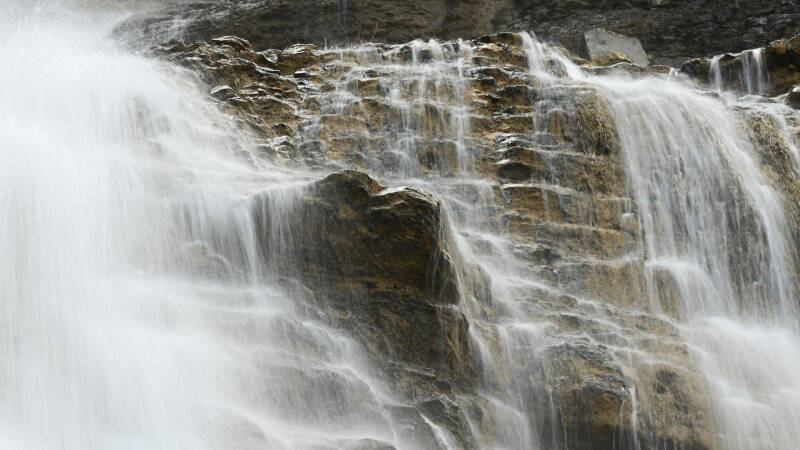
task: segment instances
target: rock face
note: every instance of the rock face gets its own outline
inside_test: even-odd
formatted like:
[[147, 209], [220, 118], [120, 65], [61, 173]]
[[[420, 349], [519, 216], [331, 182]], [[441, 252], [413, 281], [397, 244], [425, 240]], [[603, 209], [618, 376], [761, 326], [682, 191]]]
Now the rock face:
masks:
[[773, 42], [763, 50], [765, 57], [770, 78], [770, 93], [784, 93], [789, 91], [800, 83], [800, 34], [788, 39], [783, 39]]
[[592, 60], [613, 56], [615, 57], [610, 59], [622, 60], [620, 54], [628, 57], [629, 61], [640, 66], [645, 66], [649, 64], [648, 58], [638, 39], [628, 37], [602, 29], [595, 29], [586, 32], [584, 35], [584, 43], [588, 57]]
[[[675, 325], [649, 311], [635, 208], [629, 195], [619, 139], [608, 102], [594, 87], [576, 82], [547, 86], [529, 71], [524, 37], [502, 32], [477, 39], [436, 44], [370, 45], [340, 50], [324, 50], [311, 45], [296, 45], [280, 50], [260, 50], [240, 38], [226, 37], [189, 45], [176, 41], [153, 48], [152, 53], [194, 70], [209, 86], [209, 95], [262, 140], [257, 152], [246, 157], [284, 165], [329, 170], [347, 168], [312, 184], [287, 200], [272, 192], [252, 200], [261, 244], [270, 271], [300, 282], [333, 311], [327, 319], [338, 328], [349, 330], [369, 352], [409, 406], [396, 409], [395, 420], [421, 427], [420, 413], [452, 435], [459, 448], [517, 447], [513, 431], [531, 426], [543, 448], [591, 449], [669, 447], [700, 450], [717, 448], [708, 395]], [[498, 301], [485, 271], [456, 249], [454, 241], [461, 238], [473, 256], [491, 257], [495, 244], [481, 236], [496, 228], [508, 237], [518, 274], [550, 286], [515, 286], [513, 301], [526, 322], [550, 324], [540, 330], [509, 326], [506, 307]], [[446, 179], [435, 195], [407, 187], [385, 188], [410, 177]], [[644, 68], [625, 63], [591, 69], [657, 74], [665, 71], [658, 67]], [[501, 414], [503, 401], [528, 414], [531, 422], [521, 424]], [[564, 63], [555, 57], [546, 64], [552, 73], [564, 73]], [[461, 231], [456, 236], [447, 224], [456, 223]], [[362, 172], [385, 176], [380, 183]]]
[[297, 43], [312, 43], [320, 46], [356, 42], [406, 42], [418, 38], [475, 36], [491, 33], [500, 23], [509, 23], [511, 11], [508, 0], [492, 0], [488, 1], [468, 0], [455, 2], [446, 0], [421, 1], [341, 0], [274, 0], [242, 1], [203, 2], [172, 7], [135, 18], [123, 26], [122, 30], [168, 37], [175, 19], [188, 22], [181, 36], [190, 41], [205, 40], [217, 35], [234, 34], [246, 38], [261, 48], [275, 47], [282, 48]]
[[796, 109], [800, 109], [800, 85], [798, 85], [789, 92], [787, 96], [787, 103]]
[[[776, 39], [797, 33], [800, 15], [793, 0], [712, 1], [708, 0], [607, 0], [587, 2], [553, 0], [431, 1], [409, 0], [386, 2], [375, 0], [300, 0], [236, 1], [222, 2], [193, 2], [134, 17], [118, 29], [121, 33], [159, 41], [180, 37], [191, 41], [231, 34], [242, 36], [261, 48], [283, 48], [296, 43], [313, 43], [319, 46], [369, 41], [399, 43], [414, 39], [474, 37], [502, 30], [533, 30], [542, 38], [558, 42], [575, 53], [580, 53], [584, 32], [594, 28], [602, 28], [639, 39], [658, 64], [679, 65], [688, 58], [758, 47]], [[176, 37], [175, 23], [184, 24], [185, 28]]]
[[764, 46], [737, 54], [725, 53], [712, 58], [700, 58], [692, 59], [682, 66], [681, 71], [703, 83], [716, 84], [718, 89], [734, 90], [746, 93], [774, 96], [790, 92], [800, 81], [800, 34], [790, 38], [777, 40]]
[[[254, 215], [261, 232], [263, 253], [270, 256], [269, 267], [276, 272], [301, 279], [339, 310], [349, 313], [345, 328], [359, 331], [373, 354], [385, 356], [384, 365], [416, 367], [440, 375], [439, 381], [468, 387], [474, 378], [470, 364], [470, 346], [466, 337], [468, 326], [462, 314], [450, 308], [460, 297], [446, 232], [442, 222], [439, 202], [431, 196], [410, 188], [386, 189], [364, 173], [343, 170], [307, 187], [288, 211], [281, 211], [269, 197], [257, 199], [254, 205]], [[450, 345], [441, 346], [442, 335]]]
[[[469, 325], [463, 314], [454, 307], [461, 297], [448, 241], [448, 230], [443, 223], [440, 203], [432, 196], [410, 188], [387, 189], [364, 173], [349, 170], [334, 173], [287, 198], [276, 192], [268, 192], [253, 198], [252, 209], [268, 276], [278, 274], [288, 280], [301, 282], [304, 290], [310, 290], [316, 308], [329, 314], [328, 324], [349, 331], [368, 351], [372, 360], [388, 377], [403, 401], [413, 406], [393, 406], [394, 420], [414, 430], [427, 428], [420, 413], [432, 420], [448, 423], [459, 448], [475, 448], [463, 413], [455, 408], [455, 394], [472, 391], [476, 380], [474, 360], [468, 335]], [[395, 448], [381, 443], [358, 441], [353, 448]], [[417, 436], [412, 439], [418, 445], [435, 446], [432, 435], [427, 442]]]

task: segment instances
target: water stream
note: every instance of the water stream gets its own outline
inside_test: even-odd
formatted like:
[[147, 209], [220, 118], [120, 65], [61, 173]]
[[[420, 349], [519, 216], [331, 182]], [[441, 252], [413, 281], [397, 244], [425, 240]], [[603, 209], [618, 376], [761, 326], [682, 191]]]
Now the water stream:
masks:
[[[331, 327], [330, 312], [282, 269], [293, 262], [279, 250], [265, 256], [252, 206], [261, 201], [276, 243], [292, 240], [292, 229], [282, 228], [308, 183], [326, 174], [241, 158], [257, 143], [207, 99], [205, 88], [187, 71], [125, 51], [108, 40], [109, 29], [135, 5], [120, 3], [112, 11], [89, 2], [19, 2], [0, 7], [0, 44], [6, 67], [0, 73], [0, 385], [0, 447], [20, 449], [349, 448], [369, 438], [402, 448], [460, 448], [459, 437], [424, 414], [425, 436], [412, 433], [396, 417], [397, 408], [408, 407], [349, 331]], [[791, 225], [782, 196], [762, 169], [759, 154], [729, 96], [713, 96], [673, 77], [593, 76], [527, 33], [521, 37], [528, 73], [520, 76], [532, 91], [530, 109], [518, 117], [531, 125], [524, 135], [508, 136], [547, 154], [552, 166], [543, 178], [501, 186], [484, 176], [486, 143], [476, 137], [469, 82], [478, 70], [472, 42], [415, 41], [403, 46], [364, 45], [338, 50], [333, 89], [318, 98], [322, 115], [306, 118], [300, 142], [321, 140], [330, 117], [368, 115], [376, 101], [387, 108], [390, 126], [382, 130], [348, 129], [348, 137], [363, 148], [359, 165], [390, 186], [408, 185], [433, 193], [442, 201], [463, 296], [457, 308], [465, 315], [480, 371], [474, 392], [457, 392], [477, 448], [570, 448], [555, 397], [558, 374], [553, 349], [575, 348], [602, 353], [620, 373], [621, 422], [631, 425], [615, 437], [614, 448], [639, 450], [653, 420], [641, 414], [649, 387], [638, 386], [651, 362], [679, 364], [652, 350], [652, 336], [625, 321], [654, 319], [676, 330], [676, 345], [685, 346], [710, 394], [719, 448], [787, 450], [800, 441], [800, 333], [798, 324], [796, 258]], [[582, 197], [560, 176], [558, 160], [585, 157], [555, 138], [549, 125], [559, 114], [573, 114], [570, 97], [576, 89], [590, 89], [607, 103], [619, 140], [627, 181], [625, 191], [602, 198], [619, 209], [610, 221], [618, 228], [635, 228], [633, 250], [603, 261], [582, 256], [575, 261], [599, 265], [642, 267], [642, 296], [629, 305], [611, 305], [547, 274], [525, 257], [540, 247], [515, 240], [500, 209], [521, 189], [540, 191], [545, 202]], [[791, 138], [796, 112], [754, 101], [749, 107], [772, 116], [797, 165], [797, 143]], [[751, 95], [766, 91], [761, 55], [753, 51], [740, 88]], [[577, 212], [589, 221], [564, 225], [565, 232], [612, 233], [586, 210]], [[568, 332], [559, 327], [564, 315], [552, 311], [564, 305], [582, 325]], [[491, 301], [469, 287], [488, 279]], [[543, 217], [539, 226], [555, 227], [556, 217]], [[374, 91], [365, 95], [365, 79], [374, 81]]]

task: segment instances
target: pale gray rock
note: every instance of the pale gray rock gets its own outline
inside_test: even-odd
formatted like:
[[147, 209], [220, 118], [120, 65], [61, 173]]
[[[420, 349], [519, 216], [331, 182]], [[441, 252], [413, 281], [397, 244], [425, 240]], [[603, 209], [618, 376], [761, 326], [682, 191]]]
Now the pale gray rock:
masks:
[[638, 39], [605, 30], [606, 29], [593, 29], [584, 33], [584, 42], [588, 58], [593, 60], [616, 53], [620, 53], [629, 57], [635, 65], [646, 66], [649, 64], [648, 57]]

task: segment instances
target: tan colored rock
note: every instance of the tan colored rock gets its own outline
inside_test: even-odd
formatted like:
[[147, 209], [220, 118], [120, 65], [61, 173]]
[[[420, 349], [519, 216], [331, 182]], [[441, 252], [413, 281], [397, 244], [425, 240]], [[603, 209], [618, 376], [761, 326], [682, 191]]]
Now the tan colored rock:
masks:
[[602, 55], [596, 58], [589, 61], [589, 64], [595, 66], [608, 66], [620, 63], [633, 63], [633, 60], [628, 56], [622, 53], [616, 52], [611, 52]]
[[[509, 359], [542, 375], [522, 382], [533, 399], [528, 405], [542, 430], [558, 430], [548, 441], [556, 449], [565, 435], [572, 448], [599, 450], [630, 443], [637, 435], [643, 446], [713, 449], [713, 427], [701, 384], [692, 377], [688, 353], [667, 321], [640, 312], [650, 309], [637, 215], [627, 187], [619, 140], [609, 103], [599, 91], [575, 81], [551, 90], [529, 73], [519, 35], [505, 33], [476, 39], [474, 59], [466, 62], [461, 79], [455, 73], [394, 76], [392, 66], [411, 62], [412, 45], [371, 45], [343, 51], [325, 51], [304, 45], [282, 50], [257, 52], [229, 38], [189, 46], [174, 42], [155, 51], [200, 73], [223, 108], [263, 131], [259, 153], [272, 160], [313, 167], [347, 167], [387, 174], [413, 172], [413, 177], [452, 177], [458, 200], [481, 205], [505, 230], [522, 269], [543, 286], [528, 298], [517, 299], [535, 323], [551, 324], [541, 354]], [[318, 181], [288, 200], [266, 192], [252, 201], [264, 254], [279, 256], [268, 262], [273, 272], [309, 288], [315, 302], [326, 305], [332, 325], [348, 330], [369, 352], [409, 406], [396, 407], [393, 414], [419, 442], [435, 442], [419, 413], [423, 411], [455, 436], [459, 448], [474, 448], [472, 430], [479, 429], [483, 446], [503, 446], [493, 435], [493, 405], [474, 390], [480, 368], [470, 333], [486, 334], [490, 353], [501, 354], [496, 321], [503, 312], [493, 303], [491, 280], [484, 269], [455, 253], [438, 199], [416, 189], [384, 186], [363, 173], [345, 170]], [[476, 187], [458, 184], [460, 145], [469, 147], [469, 169], [488, 184], [488, 199], [467, 193]], [[668, 288], [675, 281], [656, 273], [651, 276], [663, 288], [662, 312], [677, 315], [675, 299]], [[630, 367], [621, 365], [618, 353], [630, 349], [633, 341], [657, 362], [631, 358]], [[635, 75], [663, 73], [662, 67], [636, 68], [625, 62], [587, 70], [625, 70]], [[464, 236], [479, 251], [491, 252], [494, 244], [477, 235]], [[639, 434], [632, 427], [632, 387], [637, 387]], [[430, 49], [418, 52], [417, 64], [436, 63]], [[468, 322], [464, 313], [467, 303], [478, 320]], [[469, 122], [457, 137], [459, 119]], [[550, 69], [560, 74], [564, 68], [554, 63]], [[276, 218], [294, 217], [286, 224]]]

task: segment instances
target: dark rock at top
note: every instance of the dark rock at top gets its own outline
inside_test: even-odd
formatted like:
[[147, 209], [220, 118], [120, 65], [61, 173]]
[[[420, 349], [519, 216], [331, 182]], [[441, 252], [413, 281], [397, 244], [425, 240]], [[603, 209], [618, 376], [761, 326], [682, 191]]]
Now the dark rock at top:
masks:
[[[224, 2], [194, 2], [134, 16], [118, 27], [117, 33], [126, 39], [161, 42], [175, 36], [190, 40], [204, 40], [223, 35], [237, 35], [249, 40], [258, 48], [283, 48], [296, 43], [313, 43], [321, 46], [366, 41], [399, 43], [418, 38], [473, 38], [500, 30], [534, 30], [540, 38], [559, 42], [572, 52], [581, 52], [584, 31], [600, 27], [639, 39], [656, 64], [679, 65], [688, 58], [737, 51], [762, 46], [771, 41], [800, 32], [800, 11], [795, 0], [597, 0], [589, 2], [574, 0], [306, 0], [233, 0]], [[176, 32], [175, 23], [186, 24], [184, 29]]]

